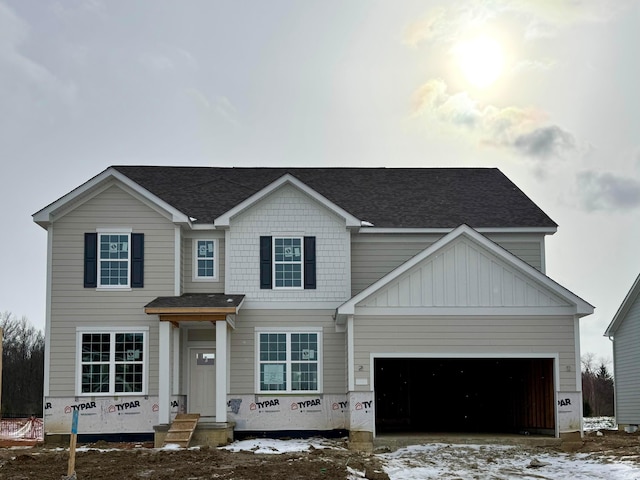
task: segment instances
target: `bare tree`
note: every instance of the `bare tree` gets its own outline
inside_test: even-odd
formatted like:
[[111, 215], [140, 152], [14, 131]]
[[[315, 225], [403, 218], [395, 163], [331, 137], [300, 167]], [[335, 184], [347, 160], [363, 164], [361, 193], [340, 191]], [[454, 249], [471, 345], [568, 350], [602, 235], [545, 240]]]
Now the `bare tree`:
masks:
[[2, 375], [3, 384], [2, 393], [2, 415], [30, 414], [42, 415], [44, 365], [44, 337], [41, 331], [32, 326], [26, 317], [19, 319], [9, 312], [0, 313], [0, 326], [3, 330]]

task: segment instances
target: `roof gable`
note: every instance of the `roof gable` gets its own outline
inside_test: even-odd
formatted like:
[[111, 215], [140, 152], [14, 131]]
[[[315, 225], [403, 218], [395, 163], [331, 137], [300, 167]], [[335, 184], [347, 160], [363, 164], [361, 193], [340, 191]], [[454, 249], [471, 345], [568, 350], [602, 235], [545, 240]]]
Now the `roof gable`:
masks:
[[462, 225], [339, 307], [337, 313], [339, 321], [343, 321], [346, 315], [354, 314], [356, 307], [371, 307], [375, 308], [404, 307], [423, 309], [452, 308], [496, 309], [545, 308], [550, 311], [583, 316], [593, 312], [592, 306], [532, 267], [466, 225]]
[[616, 332], [625, 319], [630, 309], [638, 299], [640, 295], [640, 276], [639, 274], [634, 283], [621, 304], [604, 334], [606, 336], [610, 336], [615, 335]]
[[136, 196], [154, 209], [165, 212], [175, 223], [189, 223], [189, 218], [169, 204], [113, 168], [108, 168], [72, 191], [32, 215], [34, 221], [44, 228], [48, 227], [54, 220], [102, 191], [115, 183]]
[[299, 190], [319, 203], [340, 217], [345, 219], [347, 227], [361, 227], [361, 221], [346, 211], [306, 185], [294, 177], [290, 174], [286, 174], [268, 185], [214, 220], [214, 226], [219, 227], [226, 228], [230, 226], [231, 219], [255, 205], [269, 195], [286, 185], [289, 185]]

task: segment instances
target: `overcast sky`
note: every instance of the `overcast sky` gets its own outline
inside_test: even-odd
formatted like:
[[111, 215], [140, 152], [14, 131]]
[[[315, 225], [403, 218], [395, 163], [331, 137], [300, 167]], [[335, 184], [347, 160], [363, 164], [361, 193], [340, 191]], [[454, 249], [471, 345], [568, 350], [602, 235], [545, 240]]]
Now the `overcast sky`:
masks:
[[0, 311], [27, 317], [36, 326], [43, 329], [45, 308], [46, 232], [31, 221], [32, 214], [110, 166], [120, 164], [235, 166], [363, 166], [410, 167], [459, 166], [498, 167], [559, 224], [558, 232], [547, 239], [547, 275], [597, 307], [594, 315], [581, 320], [582, 351], [610, 359], [612, 346], [602, 334], [640, 270], [640, 2], [618, 0], [350, 1], [206, 1], [0, 0], [0, 217], [3, 233], [0, 237]]

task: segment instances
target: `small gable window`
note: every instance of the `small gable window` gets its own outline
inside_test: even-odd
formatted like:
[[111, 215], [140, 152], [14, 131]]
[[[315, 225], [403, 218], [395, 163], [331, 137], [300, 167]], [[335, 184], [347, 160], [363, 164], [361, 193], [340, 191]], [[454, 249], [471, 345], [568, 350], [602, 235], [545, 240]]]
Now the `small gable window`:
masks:
[[260, 240], [260, 289], [316, 289], [316, 276], [315, 237], [280, 237], [262, 236]]
[[211, 239], [196, 239], [194, 242], [194, 280], [199, 280], [203, 281], [210, 280], [215, 280], [217, 277], [217, 266], [216, 241]]

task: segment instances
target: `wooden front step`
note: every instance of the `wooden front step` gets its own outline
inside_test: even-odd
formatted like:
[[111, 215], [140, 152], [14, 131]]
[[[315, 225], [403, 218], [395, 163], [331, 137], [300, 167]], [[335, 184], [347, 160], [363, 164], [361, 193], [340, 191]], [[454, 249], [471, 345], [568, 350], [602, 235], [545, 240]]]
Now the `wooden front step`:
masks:
[[188, 447], [198, 422], [200, 414], [178, 414], [175, 418], [170, 427], [163, 442], [163, 446], [170, 444], [176, 444], [184, 448]]

